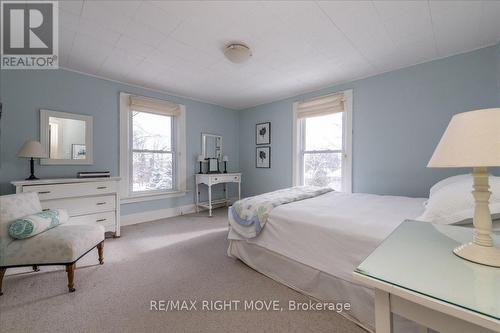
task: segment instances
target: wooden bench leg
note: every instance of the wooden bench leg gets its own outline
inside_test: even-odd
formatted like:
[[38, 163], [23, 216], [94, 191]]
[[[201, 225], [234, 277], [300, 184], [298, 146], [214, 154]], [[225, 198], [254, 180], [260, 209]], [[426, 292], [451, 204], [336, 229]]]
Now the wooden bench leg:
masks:
[[33, 270], [33, 271], [38, 272], [40, 270], [38, 266], [39, 265], [34, 265], [32, 266]]
[[5, 274], [6, 270], [6, 268], [0, 268], [0, 296], [3, 295], [2, 288], [2, 284], [3, 278]]
[[66, 265], [66, 270], [68, 278], [68, 288], [69, 292], [73, 292], [75, 291], [74, 284], [74, 272], [76, 265], [75, 263], [71, 264]]
[[104, 262], [103, 255], [104, 245], [104, 241], [103, 241], [97, 245], [98, 254], [99, 258], [99, 263], [102, 265]]

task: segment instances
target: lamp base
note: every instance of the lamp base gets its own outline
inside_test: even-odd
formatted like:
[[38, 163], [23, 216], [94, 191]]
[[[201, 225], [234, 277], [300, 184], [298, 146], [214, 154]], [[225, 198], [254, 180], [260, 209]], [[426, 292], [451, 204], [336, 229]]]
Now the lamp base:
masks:
[[492, 246], [483, 246], [470, 242], [471, 243], [464, 244], [454, 249], [453, 252], [458, 256], [469, 261], [480, 264], [495, 267], [500, 267], [500, 249]]

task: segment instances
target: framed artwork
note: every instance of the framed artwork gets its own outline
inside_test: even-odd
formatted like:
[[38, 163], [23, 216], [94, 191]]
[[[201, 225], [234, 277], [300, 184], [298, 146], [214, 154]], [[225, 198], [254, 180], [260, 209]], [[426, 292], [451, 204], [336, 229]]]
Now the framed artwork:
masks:
[[256, 144], [259, 145], [267, 145], [271, 144], [271, 123], [269, 122], [266, 122], [262, 123], [256, 124]]
[[86, 159], [86, 145], [82, 144], [72, 144], [71, 155], [73, 160]]
[[256, 168], [270, 168], [271, 166], [271, 147], [267, 146], [269, 147], [256, 147]]

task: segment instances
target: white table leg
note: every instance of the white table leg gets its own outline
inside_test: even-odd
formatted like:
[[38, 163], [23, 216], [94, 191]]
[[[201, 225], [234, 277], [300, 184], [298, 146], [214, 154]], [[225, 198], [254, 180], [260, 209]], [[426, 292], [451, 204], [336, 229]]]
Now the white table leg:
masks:
[[228, 207], [228, 194], [227, 187], [227, 183], [224, 183], [224, 187], [225, 199], [225, 206]]
[[393, 333], [392, 318], [392, 313], [390, 307], [390, 297], [389, 293], [381, 290], [375, 289], [375, 315], [376, 333]]
[[208, 189], [208, 196], [209, 212], [209, 217], [212, 217], [212, 194], [211, 187], [209, 184]]
[[196, 192], [196, 205], [195, 210], [196, 208], [196, 213], [199, 213], [199, 188], [198, 183], [199, 182], [195, 181], [196, 185], [195, 184], [196, 190], [195, 188]]
[[241, 182], [238, 182], [238, 200], [241, 200]]

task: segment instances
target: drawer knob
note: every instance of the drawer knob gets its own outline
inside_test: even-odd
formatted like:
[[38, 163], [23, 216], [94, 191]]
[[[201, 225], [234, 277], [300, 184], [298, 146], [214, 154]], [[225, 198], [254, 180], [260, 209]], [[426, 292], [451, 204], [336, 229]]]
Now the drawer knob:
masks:
[[96, 205], [104, 205], [107, 203], [105, 202], [97, 202]]
[[214, 180], [218, 180], [218, 178], [214, 178]]
[[97, 189], [107, 189], [107, 186], [98, 186]]
[[106, 218], [101, 218], [103, 219], [97, 219], [96, 222], [103, 222], [107, 220]]
[[38, 194], [48, 194], [52, 192], [50, 191], [42, 191], [38, 192]]

